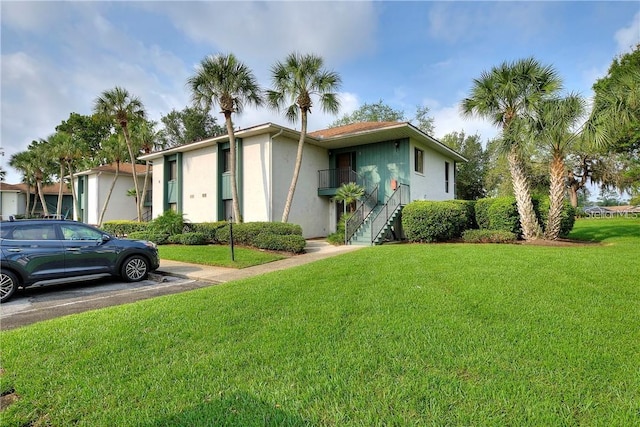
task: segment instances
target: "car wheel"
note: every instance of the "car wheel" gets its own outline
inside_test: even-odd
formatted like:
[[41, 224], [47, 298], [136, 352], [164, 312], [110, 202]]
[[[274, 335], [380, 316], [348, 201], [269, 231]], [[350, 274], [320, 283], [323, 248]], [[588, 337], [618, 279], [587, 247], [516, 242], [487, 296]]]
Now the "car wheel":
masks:
[[121, 270], [121, 275], [124, 280], [128, 282], [134, 282], [143, 280], [147, 278], [149, 270], [149, 263], [143, 256], [135, 255], [128, 258], [124, 263]]
[[9, 300], [17, 289], [19, 285], [17, 277], [12, 273], [8, 271], [2, 271], [0, 274], [0, 303]]

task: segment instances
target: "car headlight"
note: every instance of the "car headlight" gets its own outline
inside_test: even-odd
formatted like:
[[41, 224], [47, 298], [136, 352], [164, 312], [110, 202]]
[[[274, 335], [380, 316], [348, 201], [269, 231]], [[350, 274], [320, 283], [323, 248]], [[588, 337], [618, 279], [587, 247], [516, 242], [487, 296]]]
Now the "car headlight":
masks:
[[152, 248], [153, 249], [157, 249], [157, 244], [153, 243], [155, 242], [148, 241], [144, 241], [144, 244], [148, 247]]

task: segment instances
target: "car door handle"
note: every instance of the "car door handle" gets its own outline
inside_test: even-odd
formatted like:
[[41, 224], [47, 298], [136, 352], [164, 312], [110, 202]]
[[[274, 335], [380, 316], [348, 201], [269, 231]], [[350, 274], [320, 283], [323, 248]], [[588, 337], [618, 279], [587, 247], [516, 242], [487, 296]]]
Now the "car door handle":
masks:
[[6, 250], [9, 252], [21, 252], [22, 250], [18, 248], [10, 248]]
[[80, 251], [80, 247], [69, 247], [68, 246], [67, 251], [71, 251], [75, 252]]

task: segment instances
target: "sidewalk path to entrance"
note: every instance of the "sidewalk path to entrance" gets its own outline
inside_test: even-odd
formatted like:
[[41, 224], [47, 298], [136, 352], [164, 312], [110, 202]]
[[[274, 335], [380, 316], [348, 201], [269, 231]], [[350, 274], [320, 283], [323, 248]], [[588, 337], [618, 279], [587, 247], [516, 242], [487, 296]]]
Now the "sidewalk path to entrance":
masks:
[[295, 255], [284, 259], [242, 269], [208, 266], [161, 259], [160, 266], [156, 273], [167, 275], [186, 278], [213, 283], [223, 283], [255, 276], [273, 271], [281, 270], [313, 262], [322, 259], [353, 251], [363, 247], [364, 246], [334, 246], [328, 243], [324, 240], [308, 240], [305, 249], [306, 253], [299, 255]]

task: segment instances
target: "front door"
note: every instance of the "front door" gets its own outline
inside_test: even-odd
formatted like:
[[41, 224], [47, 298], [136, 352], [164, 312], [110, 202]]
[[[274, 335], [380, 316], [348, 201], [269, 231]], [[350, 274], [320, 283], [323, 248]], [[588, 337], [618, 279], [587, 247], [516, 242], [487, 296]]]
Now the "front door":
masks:
[[356, 170], [355, 159], [355, 152], [339, 153], [336, 159], [337, 164], [338, 182], [338, 186], [353, 181], [351, 172]]

